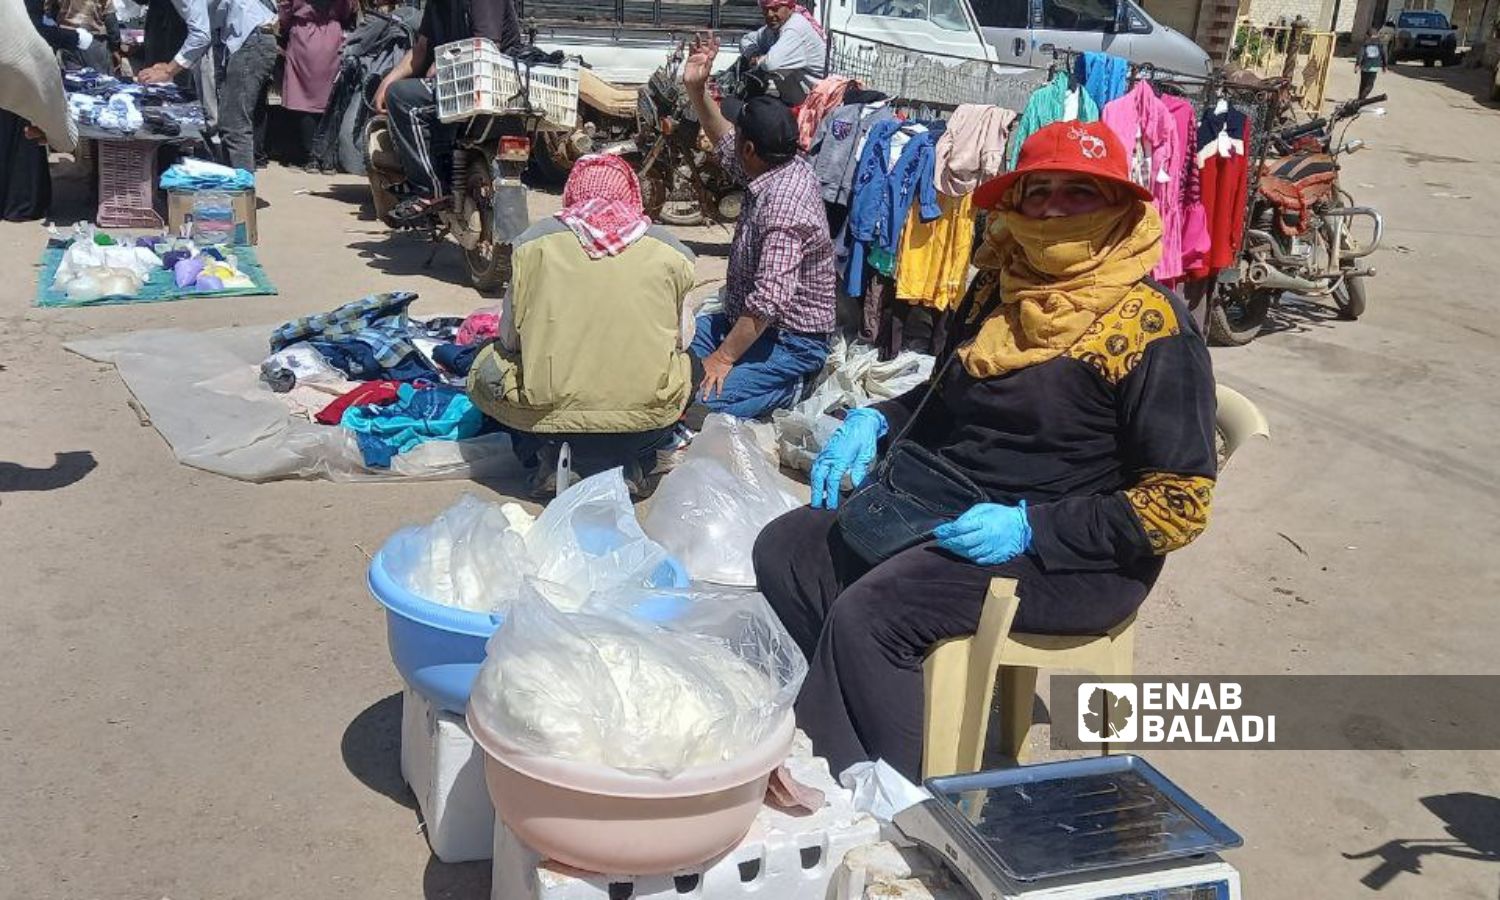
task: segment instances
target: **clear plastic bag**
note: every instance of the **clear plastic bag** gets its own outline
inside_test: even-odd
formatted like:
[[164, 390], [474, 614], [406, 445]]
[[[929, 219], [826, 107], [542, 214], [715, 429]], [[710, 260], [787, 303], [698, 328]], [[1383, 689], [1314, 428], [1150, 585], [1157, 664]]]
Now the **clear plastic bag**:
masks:
[[536, 571], [524, 537], [534, 520], [520, 505], [485, 502], [467, 493], [425, 527], [409, 529], [389, 542], [384, 552], [386, 570], [402, 587], [432, 602], [478, 612], [501, 612], [509, 608], [518, 596], [524, 577]]
[[515, 601], [526, 577], [535, 577], [550, 602], [563, 610], [578, 610], [593, 594], [627, 585], [673, 583], [673, 578], [661, 571], [667, 563], [667, 552], [641, 532], [620, 469], [581, 481], [554, 499], [534, 521], [519, 505], [485, 502], [467, 494], [427, 526], [410, 530], [388, 546], [385, 562], [389, 574], [403, 587], [432, 602], [480, 612], [506, 612]]
[[701, 433], [695, 438], [680, 465], [660, 481], [643, 523], [645, 533], [661, 543], [694, 580], [751, 587], [756, 583], [750, 556], [757, 536], [767, 523], [801, 505], [789, 482], [761, 448], [745, 422], [719, 414], [709, 416]]
[[509, 616], [488, 643], [487, 658], [471, 692], [471, 714], [492, 734], [527, 753], [669, 777], [689, 768], [726, 762], [758, 745], [783, 725], [807, 671], [807, 662], [762, 596], [753, 592], [696, 588], [679, 590], [621, 589], [596, 595], [577, 613], [564, 613], [546, 600], [538, 583], [528, 580]]

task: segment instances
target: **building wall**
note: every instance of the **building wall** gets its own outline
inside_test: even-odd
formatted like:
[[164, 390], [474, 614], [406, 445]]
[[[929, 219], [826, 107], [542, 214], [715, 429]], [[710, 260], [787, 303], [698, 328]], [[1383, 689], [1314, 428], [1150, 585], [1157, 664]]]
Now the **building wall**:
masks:
[[[1333, 24], [1335, 0], [1250, 0], [1247, 14], [1252, 24], [1261, 25], [1279, 23], [1283, 16], [1288, 24], [1299, 15], [1309, 22], [1313, 30], [1323, 31], [1332, 30], [1346, 33], [1354, 28], [1359, 0], [1339, 0], [1337, 12], [1338, 22]], [[1453, 2], [1453, 0], [1436, 0], [1436, 2]]]

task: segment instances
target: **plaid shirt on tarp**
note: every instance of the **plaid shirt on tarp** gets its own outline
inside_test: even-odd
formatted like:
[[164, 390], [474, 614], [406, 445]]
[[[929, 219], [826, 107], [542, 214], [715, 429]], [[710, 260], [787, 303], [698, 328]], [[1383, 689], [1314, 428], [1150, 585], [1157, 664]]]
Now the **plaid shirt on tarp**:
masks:
[[801, 156], [750, 181], [735, 155], [736, 133], [732, 129], [715, 148], [726, 171], [748, 187], [730, 250], [725, 292], [725, 314], [732, 320], [747, 312], [769, 321], [772, 327], [808, 335], [828, 335], [834, 331], [836, 298], [834, 248], [830, 238], [821, 185], [810, 164]]
[[413, 331], [408, 319], [408, 308], [419, 296], [413, 292], [393, 292], [370, 295], [329, 312], [304, 317], [285, 323], [272, 332], [271, 349], [273, 353], [300, 342], [356, 340], [370, 347], [377, 361], [386, 369], [396, 368], [408, 355], [418, 351], [410, 339]]

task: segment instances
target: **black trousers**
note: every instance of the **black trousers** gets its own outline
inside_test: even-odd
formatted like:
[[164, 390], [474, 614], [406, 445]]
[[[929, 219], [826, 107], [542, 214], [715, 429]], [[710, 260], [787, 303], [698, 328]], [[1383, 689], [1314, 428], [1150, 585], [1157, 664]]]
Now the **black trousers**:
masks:
[[569, 444], [574, 472], [586, 477], [616, 467], [625, 467], [628, 474], [632, 465], [638, 465], [647, 473], [655, 465], [655, 452], [671, 443], [675, 426], [636, 433], [593, 433], [569, 434], [524, 432], [517, 429], [505, 428], [512, 436], [512, 447], [519, 459], [528, 466], [536, 462], [545, 466], [555, 466], [558, 452], [563, 443]]
[[455, 128], [438, 122], [436, 99], [431, 82], [421, 79], [411, 78], [395, 82], [387, 91], [387, 107], [390, 130], [409, 186], [415, 194], [430, 199], [447, 195], [451, 178]]
[[1028, 554], [997, 567], [972, 564], [925, 543], [869, 568], [842, 542], [833, 511], [802, 508], [771, 523], [760, 534], [753, 553], [758, 586], [808, 659], [811, 668], [796, 705], [797, 721], [836, 773], [861, 760], [884, 759], [914, 782], [920, 778], [923, 724], [923, 661], [936, 642], [975, 632], [991, 578], [1016, 578], [1020, 603], [1014, 629], [1032, 633], [1102, 633], [1122, 621], [1143, 602], [1162, 566], [1156, 557], [1127, 572], [1047, 572]]
[[1378, 72], [1376, 71], [1361, 71], [1358, 95], [1358, 99], [1362, 100], [1367, 98], [1372, 93]]

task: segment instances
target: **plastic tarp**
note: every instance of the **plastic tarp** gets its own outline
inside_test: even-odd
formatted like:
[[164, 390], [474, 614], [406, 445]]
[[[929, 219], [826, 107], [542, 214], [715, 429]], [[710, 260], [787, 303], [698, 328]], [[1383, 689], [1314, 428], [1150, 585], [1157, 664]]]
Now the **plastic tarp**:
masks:
[[430, 480], [517, 477], [523, 472], [506, 435], [495, 434], [458, 442], [433, 441], [396, 457], [388, 471], [367, 468], [353, 434], [342, 428], [324, 426], [300, 419], [259, 378], [258, 365], [268, 353], [267, 337], [274, 326], [217, 329], [204, 332], [170, 329], [138, 332], [68, 343], [65, 348], [88, 359], [115, 365], [145, 414], [183, 464], [244, 481], [257, 482], [297, 478], [348, 481]]

